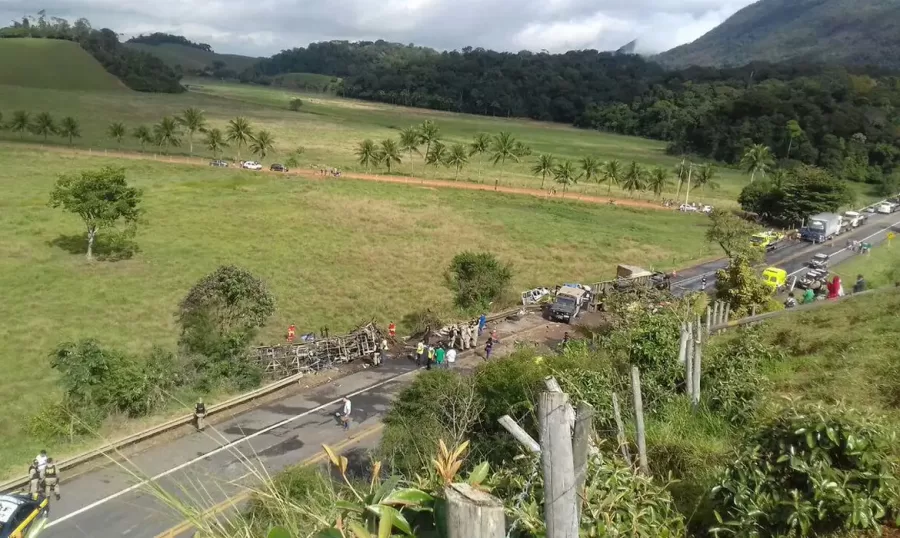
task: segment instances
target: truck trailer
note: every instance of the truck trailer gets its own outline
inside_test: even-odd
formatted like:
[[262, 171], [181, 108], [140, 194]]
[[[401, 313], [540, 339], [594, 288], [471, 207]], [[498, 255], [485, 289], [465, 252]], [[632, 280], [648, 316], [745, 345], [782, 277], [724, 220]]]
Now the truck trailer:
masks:
[[843, 219], [841, 215], [830, 213], [821, 213], [812, 216], [808, 219], [807, 224], [800, 232], [801, 239], [815, 243], [820, 243], [831, 239], [840, 234], [842, 229]]

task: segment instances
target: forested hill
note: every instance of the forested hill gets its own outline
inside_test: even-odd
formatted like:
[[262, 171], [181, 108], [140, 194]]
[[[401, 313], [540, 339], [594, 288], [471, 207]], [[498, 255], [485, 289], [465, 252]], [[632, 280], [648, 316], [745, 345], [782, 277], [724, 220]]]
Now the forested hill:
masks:
[[690, 65], [715, 66], [740, 66], [755, 60], [777, 62], [792, 59], [808, 61], [824, 61], [846, 65], [871, 65], [900, 70], [900, 3], [896, 0], [761, 0], [741, 10], [717, 27], [694, 42], [675, 48], [656, 57], [657, 61], [669, 67], [682, 67]]

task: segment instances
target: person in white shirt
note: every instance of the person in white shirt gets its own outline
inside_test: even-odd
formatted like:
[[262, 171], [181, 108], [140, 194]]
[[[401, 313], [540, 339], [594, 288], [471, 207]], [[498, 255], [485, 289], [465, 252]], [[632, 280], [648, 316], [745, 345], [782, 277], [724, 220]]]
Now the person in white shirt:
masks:
[[448, 369], [452, 369], [456, 360], [457, 353], [456, 349], [451, 347], [446, 353], [446, 360]]
[[351, 401], [347, 398], [343, 398], [343, 406], [341, 418], [342, 424], [344, 430], [348, 430], [350, 423], [350, 416], [352, 408]]
[[47, 464], [48, 457], [45, 450], [41, 450], [39, 454], [35, 459], [39, 473], [40, 471], [42, 474]]

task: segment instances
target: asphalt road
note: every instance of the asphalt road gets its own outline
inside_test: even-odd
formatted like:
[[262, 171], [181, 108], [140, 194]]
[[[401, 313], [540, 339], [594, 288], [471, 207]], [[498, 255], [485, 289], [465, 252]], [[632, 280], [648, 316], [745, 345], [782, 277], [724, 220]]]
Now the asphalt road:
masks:
[[[416, 371], [407, 361], [389, 361], [384, 367], [355, 373], [328, 385], [251, 410], [229, 419], [202, 433], [195, 433], [151, 448], [133, 457], [126, 467], [112, 465], [86, 472], [63, 484], [63, 499], [51, 504], [51, 522], [42, 535], [48, 538], [103, 537], [125, 536], [139, 538], [190, 535], [166, 533], [184, 519], [150, 493], [151, 486], [201, 508], [212, 507], [245, 489], [260, 473], [267, 475], [321, 454], [321, 444], [350, 447], [354, 435], [366, 435], [380, 424], [393, 398]], [[766, 263], [785, 269], [793, 276], [801, 276], [811, 255], [821, 252], [831, 254], [836, 263], [852, 255], [845, 247], [848, 239], [864, 240], [876, 244], [884, 240], [886, 231], [891, 228], [900, 231], [899, 213], [891, 215], [872, 215], [867, 224], [831, 242], [819, 245], [795, 241], [768, 255]], [[706, 275], [708, 290], [714, 286], [714, 271], [725, 266], [724, 259], [700, 265], [680, 272], [674, 284], [684, 290], [698, 290], [701, 276]], [[344, 395], [349, 395], [353, 403], [353, 426], [348, 433], [341, 429], [334, 416]], [[373, 445], [378, 435], [360, 440], [356, 449]]]

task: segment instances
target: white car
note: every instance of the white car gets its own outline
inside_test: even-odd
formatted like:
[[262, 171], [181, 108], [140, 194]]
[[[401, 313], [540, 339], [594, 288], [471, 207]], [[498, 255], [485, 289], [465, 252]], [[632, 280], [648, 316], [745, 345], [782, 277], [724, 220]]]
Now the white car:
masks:
[[702, 213], [708, 214], [712, 212], [713, 211], [713, 207], [705, 204], [701, 210]]
[[687, 204], [682, 204], [679, 208], [680, 211], [685, 212], [695, 212], [699, 209], [695, 206]]
[[241, 167], [245, 169], [252, 170], [262, 170], [262, 166], [259, 162], [253, 161], [245, 161], [241, 163]]

